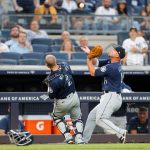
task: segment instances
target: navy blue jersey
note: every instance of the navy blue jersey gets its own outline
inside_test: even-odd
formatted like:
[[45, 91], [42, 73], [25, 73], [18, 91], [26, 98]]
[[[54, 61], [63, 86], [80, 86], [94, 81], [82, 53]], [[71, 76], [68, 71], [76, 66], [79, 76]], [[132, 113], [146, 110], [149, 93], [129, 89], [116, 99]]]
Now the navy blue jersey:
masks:
[[[10, 116], [8, 115], [4, 117], [0, 120], [0, 129], [1, 129], [5, 130], [5, 134], [7, 134], [7, 132], [11, 129], [10, 126]], [[18, 128], [18, 130], [24, 130], [24, 128], [23, 123], [19, 121]]]
[[139, 117], [134, 117], [130, 119], [128, 129], [129, 134], [131, 131], [132, 130], [137, 130], [137, 133], [148, 133], [148, 118], [144, 124], [141, 124], [138, 118]]
[[67, 64], [61, 63], [63, 64], [59, 64], [59, 69], [55, 71], [51, 71], [50, 75], [49, 76], [49, 97], [52, 99], [56, 98], [57, 99], [62, 99], [66, 98], [69, 94], [73, 92], [73, 93], [75, 92], [75, 88], [74, 81], [72, 76], [72, 72], [70, 66]]
[[102, 90], [104, 91], [108, 91], [121, 92], [122, 75], [121, 65], [120, 62], [116, 63], [110, 63], [110, 62], [109, 58], [108, 60], [105, 60], [99, 61], [99, 67], [100, 68], [96, 69], [95, 74], [95, 76], [104, 76], [104, 80]]

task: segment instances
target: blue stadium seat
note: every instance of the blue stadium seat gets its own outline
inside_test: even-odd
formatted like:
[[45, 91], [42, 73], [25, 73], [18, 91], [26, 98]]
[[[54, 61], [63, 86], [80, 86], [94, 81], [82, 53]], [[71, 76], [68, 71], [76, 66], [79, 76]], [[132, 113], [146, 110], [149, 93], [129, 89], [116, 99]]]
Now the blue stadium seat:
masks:
[[76, 59], [74, 59], [67, 62], [69, 63], [67, 64], [72, 65], [86, 65], [86, 63], [87, 65], [86, 60]]
[[45, 53], [49, 51], [50, 51], [50, 49], [48, 45], [40, 44], [34, 44], [32, 45], [33, 49], [33, 52], [38, 52]]
[[43, 65], [43, 61], [39, 59], [33, 59], [29, 58], [31, 59], [20, 59], [19, 62], [20, 65]]
[[52, 39], [46, 38], [36, 38], [32, 40], [31, 43], [32, 44], [41, 44], [48, 45], [50, 47], [53, 43]]
[[117, 41], [118, 45], [122, 45], [124, 40], [128, 38], [129, 38], [128, 32], [119, 32], [117, 35]]
[[2, 38], [6, 38], [4, 39], [8, 40], [10, 36], [10, 30], [6, 29], [8, 30], [1, 30], [1, 34]]
[[31, 53], [27, 53], [21, 54], [21, 59], [43, 59], [44, 57], [44, 53], [38, 53], [35, 52]]
[[81, 52], [75, 52], [71, 54], [71, 59], [82, 59], [80, 60], [85, 59], [87, 58], [87, 55], [85, 53]]
[[[32, 63], [39, 64], [44, 64], [44, 53], [38, 53], [34, 52], [32, 53], [25, 53], [21, 55], [21, 60], [20, 58], [19, 63], [27, 63], [27, 61], [28, 59], [30, 64]], [[39, 60], [39, 62], [36, 61]], [[26, 59], [27, 59], [27, 60], [23, 60]], [[31, 58], [31, 62], [30, 60]], [[37, 60], [34, 60], [35, 59]]]
[[52, 52], [60, 52], [61, 48], [61, 45], [51, 45], [51, 47], [50, 47]]
[[64, 62], [68, 61], [69, 58], [68, 53], [54, 52], [50, 52], [52, 53], [46, 53], [46, 55], [51, 54], [49, 55], [54, 55], [56, 58], [58, 62], [66, 61]]
[[18, 63], [18, 61], [14, 59], [0, 59], [0, 65], [17, 65]]
[[0, 53], [0, 59], [12, 59], [17, 61], [18, 63], [21, 55], [21, 54], [13, 52], [7, 52], [5, 53]]

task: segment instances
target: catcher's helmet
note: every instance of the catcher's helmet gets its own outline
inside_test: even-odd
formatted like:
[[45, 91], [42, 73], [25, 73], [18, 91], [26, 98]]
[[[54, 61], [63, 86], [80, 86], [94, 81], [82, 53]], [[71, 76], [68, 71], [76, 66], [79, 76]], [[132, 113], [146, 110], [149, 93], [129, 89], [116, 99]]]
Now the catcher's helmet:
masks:
[[32, 144], [33, 140], [33, 136], [27, 131], [13, 130], [11, 130], [7, 133], [9, 137], [11, 143], [13, 143], [18, 146], [24, 146]]

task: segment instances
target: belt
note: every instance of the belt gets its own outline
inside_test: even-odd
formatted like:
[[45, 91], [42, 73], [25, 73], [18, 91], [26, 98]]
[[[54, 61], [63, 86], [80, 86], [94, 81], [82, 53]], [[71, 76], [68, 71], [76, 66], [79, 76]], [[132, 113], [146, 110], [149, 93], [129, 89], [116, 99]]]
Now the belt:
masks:
[[114, 91], [104, 91], [104, 93], [114, 92], [118, 94], [121, 94], [121, 92], [116, 91], [118, 92]]
[[65, 98], [70, 98], [72, 94], [73, 95], [75, 92], [71, 92], [71, 93], [66, 96], [67, 97], [57, 98], [60, 100], [67, 99]]

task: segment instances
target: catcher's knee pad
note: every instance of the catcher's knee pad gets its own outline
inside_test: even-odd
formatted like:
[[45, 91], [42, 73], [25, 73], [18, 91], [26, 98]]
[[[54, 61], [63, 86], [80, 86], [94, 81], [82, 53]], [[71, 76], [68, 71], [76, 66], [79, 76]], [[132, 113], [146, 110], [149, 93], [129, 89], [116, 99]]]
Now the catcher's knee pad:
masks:
[[62, 134], [68, 133], [69, 131], [67, 127], [66, 128], [66, 124], [63, 120], [63, 119], [56, 117], [58, 116], [53, 115], [53, 119], [56, 124], [56, 125]]
[[82, 134], [83, 132], [83, 123], [81, 119], [79, 119], [74, 121], [73, 120], [73, 125], [75, 129], [75, 134]]

